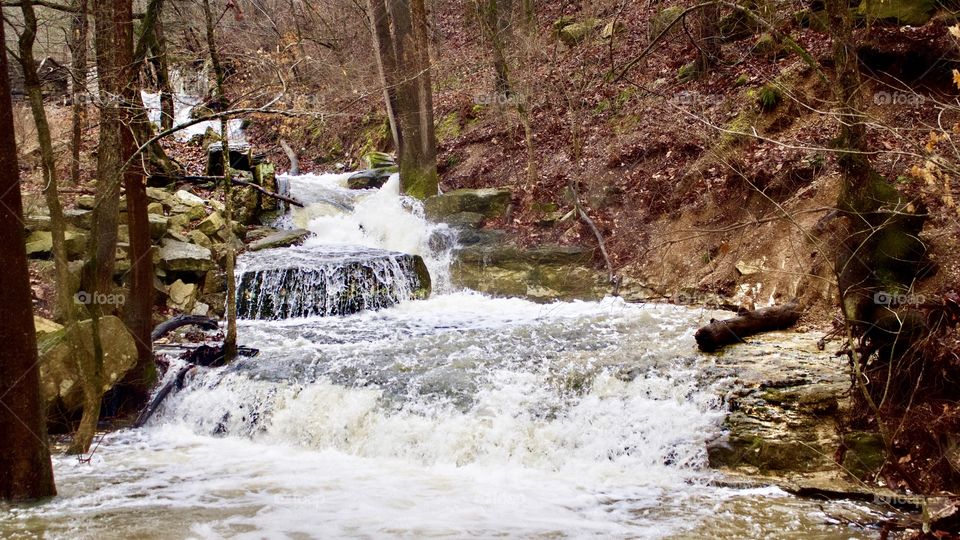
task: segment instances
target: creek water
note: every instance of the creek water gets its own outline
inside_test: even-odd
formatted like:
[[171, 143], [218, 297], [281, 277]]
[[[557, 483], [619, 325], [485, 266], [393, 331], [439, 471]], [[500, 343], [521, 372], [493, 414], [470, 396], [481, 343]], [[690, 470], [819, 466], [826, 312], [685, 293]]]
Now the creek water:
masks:
[[[633, 305], [617, 299], [539, 305], [522, 300], [492, 298], [451, 286], [448, 273], [453, 243], [450, 230], [426, 222], [418, 205], [399, 196], [396, 176], [379, 191], [347, 191], [344, 174], [285, 178], [291, 195], [310, 204], [283, 217], [286, 226], [306, 227], [316, 234], [301, 248], [323, 254], [397, 252], [424, 256], [434, 280], [433, 296], [349, 315], [240, 321], [240, 341], [262, 352], [223, 368], [196, 370], [143, 429], [106, 433], [89, 464], [62, 455], [54, 458], [60, 496], [42, 504], [8, 507], [0, 515], [0, 538], [464, 538], [871, 538], [878, 531], [851, 524], [875, 519], [873, 509], [852, 501], [823, 503], [795, 498], [773, 487], [731, 488], [706, 466], [706, 443], [718, 435], [725, 411], [720, 397], [732, 382], [711, 356], [697, 354], [692, 331], [715, 313], [667, 305]], [[260, 264], [251, 256], [239, 266]]]

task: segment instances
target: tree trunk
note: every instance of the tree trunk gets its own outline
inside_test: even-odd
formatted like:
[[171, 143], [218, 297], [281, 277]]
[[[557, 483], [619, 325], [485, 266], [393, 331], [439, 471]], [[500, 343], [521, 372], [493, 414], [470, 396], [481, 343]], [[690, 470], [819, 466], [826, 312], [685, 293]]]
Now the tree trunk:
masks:
[[154, 29], [156, 47], [155, 52], [158, 64], [158, 79], [160, 95], [161, 111], [161, 130], [166, 131], [173, 128], [175, 116], [175, 110], [174, 95], [170, 77], [169, 62], [167, 52], [167, 46], [162, 19], [158, 19]]
[[[122, 135], [124, 118], [123, 101], [127, 94], [124, 78], [128, 73], [129, 66], [122, 61], [130, 56], [119, 50], [125, 43], [126, 32], [118, 26], [131, 0], [94, 0], [95, 36], [97, 68], [100, 93], [100, 134], [97, 169], [97, 189], [91, 221], [91, 231], [88, 248], [89, 259], [85, 262], [81, 278], [81, 288], [93, 300], [110, 293], [114, 287], [113, 279], [119, 222], [119, 199], [120, 185], [123, 180], [123, 162]], [[88, 451], [96, 431], [101, 408], [103, 353], [99, 330], [99, 320], [104, 314], [104, 306], [94, 301], [85, 306], [92, 320], [93, 356], [83, 355], [84, 361], [80, 369], [84, 390], [84, 404], [82, 418], [69, 452], [79, 454]], [[112, 313], [112, 306], [107, 311]]]
[[[232, 210], [233, 209], [231, 171], [229, 157], [230, 153], [229, 142], [229, 117], [220, 118], [221, 124], [221, 141], [223, 148], [221, 154], [223, 159], [225, 208], [224, 213], [225, 229], [227, 233], [226, 242], [226, 265], [227, 293], [226, 306], [227, 330], [224, 342], [224, 361], [229, 363], [236, 357], [237, 351], [235, 261], [236, 257]], [[208, 49], [215, 78], [215, 98], [226, 106], [226, 97], [224, 87], [226, 77], [217, 48], [215, 36], [215, 24], [209, 0], [203, 0]]]
[[58, 195], [59, 185], [57, 169], [50, 129], [43, 101], [42, 84], [38, 74], [38, 68], [34, 54], [34, 46], [37, 30], [37, 20], [32, 1], [24, 0], [21, 6], [24, 22], [23, 30], [18, 41], [19, 57], [24, 77], [24, 86], [35, 122], [40, 150], [44, 184], [44, 194], [51, 221], [52, 250], [57, 278], [57, 311], [69, 327], [75, 321], [74, 312], [74, 301], [69, 287], [70, 277], [65, 239], [65, 224], [63, 211]]
[[73, 19], [72, 26], [71, 52], [72, 56], [73, 83], [71, 96], [72, 102], [71, 179], [73, 184], [77, 185], [80, 181], [80, 170], [81, 148], [86, 114], [87, 66], [88, 30], [89, 25], [87, 13], [88, 5], [87, 0], [76, 0], [75, 5], [77, 12]]
[[438, 176], [436, 166], [436, 140], [433, 113], [430, 58], [425, 6], [423, 0], [368, 0], [378, 58], [388, 112], [393, 117], [392, 125], [395, 129], [394, 137], [398, 147], [401, 188], [403, 193], [422, 199], [438, 194]]
[[[0, 178], [0, 257], [4, 262], [4, 271], [0, 273], [0, 290], [4, 290], [4, 300], [0, 305], [0, 315], [4, 322], [0, 329], [0, 407], [0, 500], [22, 500], [43, 498], [56, 495], [41, 400], [37, 345], [32, 316], [32, 304], [24, 239], [24, 229], [9, 78], [3, 75], [0, 79], [0, 170], [5, 171]], [[0, 73], [9, 73], [5, 50], [0, 50]], [[0, 24], [0, 41], [5, 42], [4, 25]]]
[[376, 54], [379, 72], [384, 94], [384, 99], [394, 144], [398, 151], [401, 146], [400, 132], [398, 126], [396, 115], [398, 106], [396, 101], [397, 61], [390, 26], [390, 22], [386, 7], [385, 0], [368, 0], [368, 7], [370, 15], [374, 44], [377, 50]]
[[[122, 172], [126, 195], [131, 265], [129, 290], [124, 307], [124, 322], [136, 341], [138, 356], [137, 364], [127, 374], [117, 388], [124, 410], [138, 410], [148, 401], [150, 391], [156, 379], [156, 368], [150, 335], [152, 330], [153, 282], [154, 273], [144, 171], [136, 160]], [[117, 65], [123, 66], [124, 100], [127, 104], [139, 104], [141, 99], [133, 59], [133, 32], [132, 1], [116, 2], [116, 24], [119, 42], [116, 53]], [[124, 109], [124, 125], [121, 129], [120, 138], [121, 156], [124, 164], [133, 156], [140, 144], [135, 137], [136, 126], [145, 126], [148, 122], [144, 108], [127, 105]]]
[[512, 12], [512, 0], [478, 0], [477, 4], [480, 23], [483, 33], [491, 48], [492, 63], [495, 75], [494, 84], [494, 92], [497, 97], [508, 97], [511, 92], [508, 63], [506, 57], [506, 48], [509, 41], [511, 28], [510, 19]]
[[399, 164], [402, 193], [421, 199], [425, 199], [438, 193], [438, 176], [436, 166], [436, 140], [433, 113], [430, 58], [425, 6], [423, 0], [390, 0], [389, 8], [394, 30], [394, 45], [397, 55], [397, 67], [399, 75], [397, 85], [398, 121], [400, 132]]
[[706, 74], [718, 61], [720, 56], [721, 34], [719, 25], [720, 17], [720, 4], [710, 4], [701, 9], [699, 13], [697, 28], [697, 46], [699, 50], [695, 71], [698, 76]]

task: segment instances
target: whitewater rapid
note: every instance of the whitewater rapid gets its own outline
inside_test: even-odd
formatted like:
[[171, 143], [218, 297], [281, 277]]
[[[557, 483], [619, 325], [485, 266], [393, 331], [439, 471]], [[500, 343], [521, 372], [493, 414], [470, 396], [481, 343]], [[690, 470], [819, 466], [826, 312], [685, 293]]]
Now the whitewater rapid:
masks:
[[838, 515], [854, 521], [870, 510], [849, 502], [816, 503], [798, 500], [775, 488], [727, 488], [707, 466], [706, 445], [720, 434], [726, 407], [721, 397], [735, 375], [718, 369], [713, 357], [696, 352], [692, 331], [716, 313], [667, 305], [634, 305], [612, 297], [598, 302], [561, 302], [543, 305], [517, 299], [493, 298], [452, 286], [447, 273], [453, 248], [449, 228], [427, 223], [418, 204], [400, 197], [395, 176], [381, 190], [353, 191], [345, 188], [346, 174], [286, 177], [291, 195], [309, 204], [283, 218], [282, 226], [306, 228], [315, 234], [303, 247], [320, 251], [350, 246], [421, 254], [439, 286], [431, 298], [346, 316], [240, 322], [240, 342], [261, 352], [226, 367], [191, 371], [184, 389], [170, 396], [145, 429], [108, 433], [88, 464], [60, 455], [54, 460], [61, 497], [41, 506], [12, 508], [0, 518], [0, 536], [42, 534], [48, 538], [630, 538], [794, 538], [813, 533], [819, 538], [866, 538], [876, 534], [845, 525]]

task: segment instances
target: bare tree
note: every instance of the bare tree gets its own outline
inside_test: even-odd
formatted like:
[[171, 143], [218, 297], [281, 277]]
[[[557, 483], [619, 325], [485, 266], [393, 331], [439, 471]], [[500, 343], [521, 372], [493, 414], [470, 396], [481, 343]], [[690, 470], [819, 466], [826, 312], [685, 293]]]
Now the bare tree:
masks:
[[[226, 264], [227, 294], [226, 306], [227, 330], [224, 342], [224, 360], [229, 363], [237, 356], [236, 301], [236, 290], [235, 275], [236, 253], [234, 242], [233, 218], [232, 183], [230, 167], [229, 130], [229, 116], [220, 119], [221, 128], [220, 133], [222, 148], [222, 161], [224, 173], [224, 193], [225, 203], [224, 216], [226, 235]], [[208, 50], [215, 79], [215, 98], [226, 108], [227, 100], [224, 88], [226, 75], [217, 46], [215, 27], [216, 23], [209, 0], [203, 0], [203, 6]]]
[[383, 85], [385, 89], [388, 113], [391, 117], [395, 143], [398, 148], [402, 192], [423, 199], [437, 194], [439, 181], [436, 165], [436, 139], [433, 112], [430, 59], [426, 12], [423, 0], [412, 0], [408, 3], [401, 0], [367, 0]]
[[[0, 273], [0, 290], [4, 291], [4, 300], [0, 305], [0, 315], [3, 319], [0, 334], [0, 406], [0, 500], [25, 500], [52, 496], [56, 494], [46, 432], [46, 425], [41, 403], [37, 345], [32, 316], [32, 307], [26, 253], [23, 240], [22, 202], [20, 188], [9, 78], [4, 75], [0, 80], [0, 170], [5, 172], [0, 178], [0, 256], [4, 262], [4, 271]], [[6, 52], [0, 48], [0, 73], [9, 73]], [[0, 41], [5, 42], [4, 25], [0, 23]]]

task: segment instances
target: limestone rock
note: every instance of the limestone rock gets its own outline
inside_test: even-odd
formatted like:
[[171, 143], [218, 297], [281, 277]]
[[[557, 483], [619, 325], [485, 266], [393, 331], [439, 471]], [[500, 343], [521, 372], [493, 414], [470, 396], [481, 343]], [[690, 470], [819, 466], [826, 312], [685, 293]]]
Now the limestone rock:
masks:
[[562, 28], [558, 34], [559, 39], [568, 47], [572, 47], [582, 42], [599, 27], [601, 21], [591, 18], [583, 21], [570, 24]]
[[214, 212], [201, 221], [197, 227], [199, 231], [208, 236], [212, 236], [222, 229], [225, 225], [225, 221], [219, 212]]
[[[83, 395], [81, 382], [71, 343], [79, 343], [79, 353], [89, 358], [93, 356], [92, 322], [88, 320], [81, 322], [69, 332], [71, 338], [67, 340], [68, 330], [62, 329], [39, 336], [38, 343], [40, 363], [41, 392], [44, 404], [48, 411], [59, 400], [67, 412], [76, 412], [82, 407]], [[136, 364], [137, 356], [136, 341], [118, 317], [106, 316], [99, 320], [100, 337], [104, 355], [103, 378], [103, 391], [108, 390], [115, 384]]]
[[38, 335], [49, 334], [57, 332], [63, 329], [63, 325], [59, 324], [55, 322], [38, 316], [34, 316], [34, 322], [35, 330]]
[[487, 188], [485, 189], [462, 189], [429, 198], [424, 202], [424, 209], [427, 218], [434, 221], [441, 221], [450, 216], [463, 212], [471, 212], [481, 214], [487, 219], [497, 218], [505, 215], [511, 201], [512, 195], [508, 189]]
[[188, 233], [187, 236], [191, 243], [210, 249], [213, 245], [213, 241], [205, 234], [199, 230], [193, 230]]
[[161, 214], [149, 213], [148, 216], [148, 223], [149, 225], [151, 238], [155, 240], [162, 238], [169, 228], [169, 219]]
[[194, 206], [204, 206], [204, 200], [196, 195], [185, 190], [178, 190], [174, 195], [175, 200], [182, 204], [193, 207]]
[[[52, 237], [52, 233], [48, 231], [36, 231], [28, 236], [26, 240], [26, 250], [28, 256], [46, 256], [51, 253], [53, 244]], [[69, 258], [75, 258], [83, 255], [86, 249], [87, 234], [71, 231], [65, 231], [66, 250]]]
[[741, 276], [747, 277], [754, 276], [763, 272], [766, 259], [761, 257], [760, 259], [750, 260], [751, 261], [742, 260], [738, 261], [735, 266], [736, 269]]
[[258, 251], [273, 248], [287, 247], [295, 245], [299, 245], [307, 238], [313, 234], [310, 231], [302, 229], [297, 229], [293, 230], [276, 232], [254, 242], [250, 243], [247, 247], [249, 251]]
[[392, 168], [372, 169], [357, 172], [350, 176], [347, 181], [348, 187], [355, 190], [368, 189], [378, 189], [386, 183], [392, 173], [396, 172], [396, 167], [390, 167]]
[[189, 311], [193, 309], [196, 300], [197, 288], [195, 284], [186, 283], [179, 279], [169, 286], [169, 296], [168, 305], [173, 308], [183, 311]]
[[215, 267], [210, 249], [197, 245], [165, 238], [159, 251], [159, 264], [164, 270], [178, 272], [205, 272], [211, 270]]

